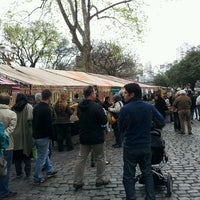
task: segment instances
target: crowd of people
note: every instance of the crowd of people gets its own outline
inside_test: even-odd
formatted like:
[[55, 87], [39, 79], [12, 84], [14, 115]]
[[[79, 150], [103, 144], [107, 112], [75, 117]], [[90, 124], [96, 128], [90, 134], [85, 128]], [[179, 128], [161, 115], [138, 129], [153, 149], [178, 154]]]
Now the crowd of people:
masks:
[[[46, 89], [41, 92], [35, 94], [35, 101], [34, 106], [30, 104], [26, 95], [21, 93], [17, 94], [16, 101], [14, 105], [10, 108], [10, 96], [6, 93], [0, 93], [0, 121], [5, 125], [5, 132], [9, 137], [10, 140], [8, 148], [4, 149], [2, 155], [7, 161], [7, 175], [0, 177], [0, 199], [11, 198], [18, 194], [10, 190], [9, 186], [9, 182], [12, 163], [14, 163], [16, 175], [20, 179], [24, 174], [28, 178], [32, 176], [31, 161], [33, 154], [33, 148], [37, 148], [37, 155], [32, 180], [34, 185], [40, 185], [49, 178], [54, 176], [58, 173], [54, 168], [50, 158], [51, 152], [52, 141], [56, 140], [58, 151], [61, 152], [65, 150], [72, 151], [74, 147], [71, 136], [71, 119], [75, 112], [77, 114], [80, 143], [80, 148], [75, 169], [73, 186], [76, 192], [84, 186], [84, 180], [83, 178], [85, 165], [89, 154], [97, 168], [95, 187], [109, 184], [110, 180], [106, 177], [105, 172], [106, 164], [110, 163], [106, 160], [105, 149], [105, 136], [112, 128], [115, 138], [115, 143], [111, 146], [114, 148], [123, 148], [123, 159], [124, 163], [123, 174], [123, 182], [127, 200], [135, 199], [135, 179], [136, 165], [138, 164], [143, 175], [145, 177], [146, 199], [155, 199], [154, 187], [151, 169], [151, 144], [150, 131], [153, 124], [160, 128], [164, 127], [166, 120], [166, 113], [170, 112], [171, 121], [174, 121], [174, 130], [181, 134], [185, 134], [185, 123], [187, 124], [188, 134], [192, 134], [192, 128], [191, 124], [195, 115], [200, 122], [200, 93], [197, 95], [192, 94], [192, 91], [178, 90], [162, 97], [160, 93], [142, 97], [142, 91], [139, 85], [135, 83], [125, 84], [123, 91], [111, 96], [106, 96], [102, 103], [98, 98], [98, 91], [96, 87], [92, 86], [86, 87], [83, 92], [83, 98], [77, 101], [72, 105], [69, 104], [66, 93], [62, 92], [54, 104], [52, 104], [52, 94], [50, 90]], [[115, 121], [109, 124], [108, 113], [112, 114]], [[151, 100], [151, 103], [147, 102]]]

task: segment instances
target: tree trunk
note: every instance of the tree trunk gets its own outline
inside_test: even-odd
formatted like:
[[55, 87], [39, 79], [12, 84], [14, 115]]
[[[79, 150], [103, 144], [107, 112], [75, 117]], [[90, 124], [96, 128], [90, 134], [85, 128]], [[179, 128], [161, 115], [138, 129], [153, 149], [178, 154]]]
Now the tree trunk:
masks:
[[91, 72], [92, 74], [93, 70], [92, 59], [91, 53], [91, 49], [90, 44], [86, 45], [85, 45], [83, 49], [80, 53], [81, 53], [80, 58], [80, 62], [82, 62], [78, 64], [83, 67], [85, 70], [85, 72]]

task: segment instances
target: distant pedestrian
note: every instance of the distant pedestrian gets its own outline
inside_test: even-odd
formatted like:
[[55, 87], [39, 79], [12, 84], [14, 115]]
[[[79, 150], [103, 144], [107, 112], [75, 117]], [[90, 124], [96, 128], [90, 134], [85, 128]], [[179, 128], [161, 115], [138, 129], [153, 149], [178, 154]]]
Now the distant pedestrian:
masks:
[[84, 183], [83, 180], [84, 170], [87, 158], [92, 150], [95, 155], [97, 163], [97, 170], [96, 187], [109, 184], [110, 180], [104, 177], [105, 173], [105, 168], [106, 164], [105, 162], [104, 147], [104, 143], [105, 139], [104, 132], [102, 125], [105, 125], [107, 122], [107, 118], [104, 111], [102, 106], [98, 103], [95, 102], [96, 98], [96, 92], [94, 87], [90, 86], [84, 89], [84, 99], [79, 103], [78, 108], [79, 127], [80, 141], [80, 150], [75, 168], [74, 182], [73, 187], [77, 190], [83, 187]]
[[3, 155], [7, 162], [7, 175], [3, 177], [0, 177], [0, 199], [8, 199], [16, 196], [17, 194], [17, 192], [12, 192], [9, 186], [9, 185], [11, 170], [13, 154], [13, 150], [14, 146], [13, 141], [14, 130], [17, 123], [17, 116], [15, 112], [11, 110], [9, 106], [10, 102], [10, 96], [6, 93], [1, 93], [0, 96], [0, 121], [3, 122], [5, 130], [5, 132], [9, 137], [10, 138], [9, 142], [9, 146], [4, 150]]
[[178, 114], [178, 109], [177, 108], [173, 106], [173, 104], [175, 100], [179, 95], [179, 91], [178, 90], [175, 94], [175, 95], [172, 102], [172, 109], [174, 117], [174, 131], [179, 133], [181, 129], [180, 124], [180, 122]]
[[12, 108], [12, 110], [16, 112], [17, 116], [17, 124], [14, 131], [14, 153], [13, 158], [17, 177], [19, 178], [23, 176], [23, 170], [22, 163], [23, 161], [25, 166], [24, 169], [26, 177], [30, 177], [31, 173], [31, 166], [32, 150], [33, 146], [32, 129], [33, 108], [31, 104], [28, 103], [28, 100], [26, 95], [21, 93], [19, 93], [16, 98], [16, 102]]
[[136, 198], [135, 186], [136, 180], [135, 173], [136, 175], [136, 169], [137, 163], [139, 166], [145, 181], [146, 195], [145, 200], [155, 200], [154, 183], [153, 181], [151, 161], [151, 137], [150, 133], [152, 122], [157, 125], [155, 126], [161, 128], [165, 125], [164, 117], [158, 111], [155, 106], [146, 102], [142, 100], [142, 94], [141, 89], [139, 85], [135, 83], [129, 83], [124, 86], [125, 90], [124, 95], [124, 99], [126, 103], [121, 109], [120, 111], [118, 120], [119, 124], [119, 129], [123, 134], [124, 138], [123, 143], [123, 158], [124, 162], [123, 175], [123, 182], [125, 189], [126, 196], [126, 200], [135, 200]]
[[42, 100], [42, 96], [41, 92], [39, 92], [35, 94], [35, 101], [34, 106], [38, 105], [41, 101]]
[[54, 106], [54, 108], [56, 115], [55, 124], [56, 132], [58, 147], [58, 151], [60, 152], [64, 151], [64, 142], [65, 142], [67, 147], [67, 151], [70, 151], [74, 149], [71, 137], [71, 129], [70, 118], [73, 113], [73, 111], [70, 107], [68, 102], [67, 101], [67, 96], [64, 92], [60, 94], [60, 96], [56, 102]]
[[102, 104], [103, 108], [107, 111], [109, 110], [107, 109], [111, 106], [112, 106], [111, 100], [109, 96], [106, 96], [104, 102]]
[[118, 126], [118, 122], [117, 120], [120, 110], [123, 106], [122, 99], [120, 95], [119, 94], [115, 94], [113, 97], [114, 103], [112, 106], [108, 107], [108, 111], [112, 113], [115, 117], [116, 118], [116, 122], [112, 124], [112, 126], [115, 138], [115, 144], [112, 145], [113, 148], [121, 148], [122, 146], [122, 133], [119, 131]]
[[191, 111], [190, 114], [191, 123], [192, 123], [194, 116], [194, 114], [196, 106], [196, 97], [192, 91], [193, 90], [188, 90], [188, 96], [190, 97], [192, 104], [190, 110]]
[[46, 89], [42, 91], [42, 99], [40, 103], [36, 106], [34, 107], [33, 112], [33, 127], [32, 125], [33, 131], [33, 136], [35, 140], [37, 151], [37, 158], [35, 167], [33, 180], [35, 185], [38, 185], [47, 180], [43, 176], [42, 169], [44, 168], [47, 173], [46, 176], [48, 178], [56, 175], [57, 171], [54, 171], [54, 169], [49, 158], [49, 148], [50, 140], [52, 136], [52, 119], [51, 110], [49, 106], [50, 101], [51, 103], [52, 93], [47, 89]]
[[196, 99], [196, 105], [198, 112], [198, 121], [200, 121], [200, 92], [198, 92], [198, 95]]
[[159, 112], [163, 115], [164, 119], [166, 116], [166, 112], [168, 109], [166, 102], [162, 97], [160, 93], [159, 93], [155, 95], [155, 106]]
[[186, 122], [188, 130], [188, 134], [192, 134], [192, 130], [190, 116], [190, 111], [192, 103], [190, 97], [187, 96], [185, 90], [180, 90], [179, 93], [179, 95], [175, 100], [173, 104], [174, 107], [177, 108], [178, 112], [179, 119], [180, 121], [180, 125], [181, 129], [179, 133], [181, 134], [185, 134], [185, 122]]

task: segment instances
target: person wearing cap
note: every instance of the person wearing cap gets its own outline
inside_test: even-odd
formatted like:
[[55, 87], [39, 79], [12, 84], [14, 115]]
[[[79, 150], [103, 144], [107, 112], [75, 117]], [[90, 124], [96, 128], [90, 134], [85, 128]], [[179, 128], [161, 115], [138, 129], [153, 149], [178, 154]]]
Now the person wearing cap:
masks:
[[181, 128], [179, 133], [181, 134], [185, 134], [185, 122], [187, 123], [188, 133], [188, 134], [192, 134], [192, 130], [190, 116], [190, 111], [192, 103], [190, 98], [186, 95], [186, 91], [184, 90], [180, 90], [178, 93], [179, 95], [175, 100], [173, 104], [174, 107], [177, 108], [179, 118], [180, 122], [180, 128]]

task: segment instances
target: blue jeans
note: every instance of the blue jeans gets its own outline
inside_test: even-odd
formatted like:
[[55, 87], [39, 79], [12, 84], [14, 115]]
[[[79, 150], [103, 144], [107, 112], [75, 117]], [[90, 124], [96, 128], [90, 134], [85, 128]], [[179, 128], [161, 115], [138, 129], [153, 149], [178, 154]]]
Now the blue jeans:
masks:
[[150, 148], [140, 149], [132, 149], [125, 147], [124, 146], [123, 153], [124, 166], [123, 177], [123, 182], [125, 189], [126, 196], [126, 200], [136, 200], [136, 196], [135, 187], [136, 179], [135, 175], [136, 171], [136, 165], [139, 164], [140, 169], [144, 177], [145, 183], [146, 195], [145, 200], [155, 200], [154, 184], [153, 179], [151, 167], [151, 150]]
[[7, 161], [7, 175], [4, 177], [0, 177], [0, 198], [5, 196], [10, 192], [9, 185], [9, 181], [11, 169], [12, 164], [13, 150], [8, 150], [4, 152], [4, 157]]
[[40, 180], [43, 176], [42, 171], [43, 167], [45, 169], [47, 173], [50, 173], [54, 171], [53, 167], [49, 158], [49, 149], [50, 139], [48, 138], [40, 138], [35, 140], [37, 151], [37, 158], [35, 167], [33, 180], [35, 181], [35, 182]]

